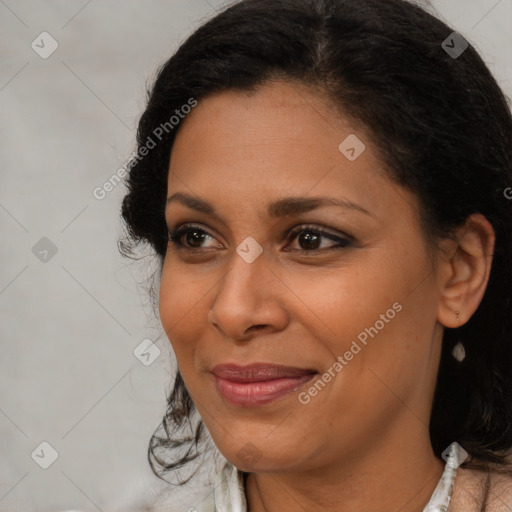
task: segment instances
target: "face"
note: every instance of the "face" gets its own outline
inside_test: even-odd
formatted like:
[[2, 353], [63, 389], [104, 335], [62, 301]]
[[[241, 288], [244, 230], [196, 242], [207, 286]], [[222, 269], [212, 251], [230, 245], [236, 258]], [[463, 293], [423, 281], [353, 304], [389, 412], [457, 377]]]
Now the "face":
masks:
[[173, 146], [170, 162], [166, 219], [173, 240], [169, 242], [161, 279], [160, 308], [161, 321], [174, 350], [185, 384], [220, 452], [242, 471], [312, 470], [355, 457], [384, 440], [428, 437], [428, 422], [439, 357], [441, 334], [436, 318], [438, 298], [437, 277], [420, 228], [417, 197], [390, 181], [367, 132], [339, 113], [324, 98], [302, 85], [271, 81], [254, 92], [224, 92], [206, 98], [185, 118]]

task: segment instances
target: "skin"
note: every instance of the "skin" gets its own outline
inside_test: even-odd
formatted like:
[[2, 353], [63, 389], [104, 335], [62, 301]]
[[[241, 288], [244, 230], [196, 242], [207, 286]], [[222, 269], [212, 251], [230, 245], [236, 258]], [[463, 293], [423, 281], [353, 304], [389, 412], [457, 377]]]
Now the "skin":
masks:
[[[246, 486], [249, 512], [369, 510], [412, 512], [424, 509], [444, 469], [444, 461], [435, 457], [429, 439], [428, 426], [444, 328], [465, 324], [480, 303], [488, 280], [494, 242], [493, 229], [483, 216], [474, 214], [458, 232], [458, 240], [443, 240], [431, 259], [419, 220], [419, 204], [415, 195], [391, 181], [367, 130], [335, 110], [328, 100], [306, 86], [274, 80], [251, 92], [222, 92], [203, 99], [181, 124], [170, 158], [168, 197], [178, 192], [199, 197], [213, 206], [220, 218], [173, 201], [167, 205], [166, 220], [170, 230], [189, 222], [206, 231], [206, 238], [180, 237], [183, 244], [197, 243], [200, 248], [185, 250], [170, 242], [161, 279], [160, 318], [174, 350], [185, 384], [218, 449], [234, 466], [249, 473]], [[217, 391], [211, 369], [215, 364], [266, 362], [316, 370], [321, 377], [366, 327], [372, 326], [397, 302], [403, 307], [307, 405], [298, 401], [299, 389], [265, 406], [246, 408], [229, 405]], [[368, 212], [331, 205], [278, 218], [267, 216], [267, 205], [288, 196], [345, 198]], [[303, 223], [341, 237], [352, 236], [354, 245], [333, 249], [339, 243], [321, 237], [316, 253], [298, 236], [287, 238], [287, 232]], [[349, 134], [355, 134], [367, 147], [355, 161], [349, 161], [337, 147]], [[235, 250], [250, 235], [264, 250], [254, 262], [248, 264]]]

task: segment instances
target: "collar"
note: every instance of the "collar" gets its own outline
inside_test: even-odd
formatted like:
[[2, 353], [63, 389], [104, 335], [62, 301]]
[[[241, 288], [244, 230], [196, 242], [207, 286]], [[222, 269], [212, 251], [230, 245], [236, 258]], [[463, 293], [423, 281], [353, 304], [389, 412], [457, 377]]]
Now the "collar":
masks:
[[[244, 485], [244, 474], [227, 461], [215, 477], [212, 483], [213, 491], [201, 499], [196, 506], [188, 509], [193, 512], [247, 512], [247, 504]], [[458, 443], [454, 442], [442, 453], [446, 455], [446, 464], [442, 475], [428, 503], [422, 512], [447, 512], [450, 502], [458, 466], [462, 463], [466, 455]]]

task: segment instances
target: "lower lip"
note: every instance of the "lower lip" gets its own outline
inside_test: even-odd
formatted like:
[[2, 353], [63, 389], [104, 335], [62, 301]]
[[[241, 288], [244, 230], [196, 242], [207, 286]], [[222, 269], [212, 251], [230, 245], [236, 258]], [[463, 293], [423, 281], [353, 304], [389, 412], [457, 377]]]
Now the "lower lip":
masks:
[[241, 407], [255, 407], [273, 402], [279, 398], [295, 391], [313, 378], [316, 374], [304, 375], [306, 376], [274, 379], [273, 380], [245, 383], [235, 382], [219, 377], [215, 376], [217, 388], [222, 397], [230, 404]]

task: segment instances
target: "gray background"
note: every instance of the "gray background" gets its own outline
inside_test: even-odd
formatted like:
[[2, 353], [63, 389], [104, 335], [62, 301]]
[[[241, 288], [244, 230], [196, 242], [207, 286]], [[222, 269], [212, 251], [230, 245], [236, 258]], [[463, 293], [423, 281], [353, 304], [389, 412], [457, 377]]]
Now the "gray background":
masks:
[[[115, 173], [134, 149], [136, 122], [144, 106], [146, 81], [150, 82], [157, 68], [195, 27], [222, 5], [222, 1], [206, 0], [131, 1], [70, 0], [66, 1], [0, 0], [1, 67], [0, 86], [1, 117], [0, 124], [1, 149], [0, 218], [2, 233], [0, 280], [0, 297], [2, 312], [0, 374], [0, 511], [63, 510], [139, 510], [159, 493], [162, 485], [151, 472], [146, 460], [147, 443], [164, 410], [166, 393], [175, 364], [166, 338], [157, 341], [161, 354], [147, 367], [132, 354], [143, 339], [157, 340], [161, 332], [141, 286], [149, 271], [120, 257], [115, 244], [121, 231], [118, 216], [124, 188], [120, 184], [99, 201], [92, 193]], [[512, 96], [512, 0], [445, 0], [432, 3], [445, 20], [477, 46], [506, 93]], [[58, 459], [47, 469], [42, 469], [30, 455], [44, 440], [58, 452]], [[51, 42], [38, 36], [46, 31], [59, 43], [56, 51], [44, 60], [30, 46], [35, 39], [40, 52], [49, 50]], [[58, 252], [45, 254], [43, 237], [50, 239]], [[49, 459], [49, 450], [36, 450], [39, 462]]]

